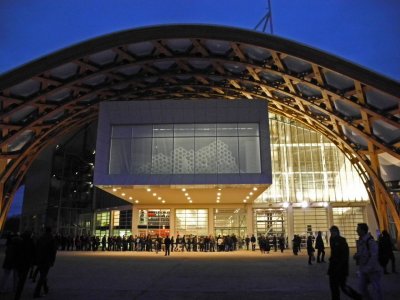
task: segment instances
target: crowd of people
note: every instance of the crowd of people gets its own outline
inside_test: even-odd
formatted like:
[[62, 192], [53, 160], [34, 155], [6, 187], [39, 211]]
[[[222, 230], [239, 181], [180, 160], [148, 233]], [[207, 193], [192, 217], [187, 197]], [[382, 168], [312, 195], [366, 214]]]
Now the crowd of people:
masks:
[[[261, 235], [256, 238], [254, 235], [245, 237], [238, 237], [234, 234], [230, 235], [204, 236], [191, 235], [180, 235], [168, 237], [171, 252], [192, 252], [210, 252], [235, 251], [240, 249], [255, 250], [257, 245], [262, 253], [269, 252], [272, 248], [276, 252], [278, 248], [282, 253], [287, 247], [287, 242], [283, 236], [269, 235], [270, 236]], [[111, 236], [102, 235], [102, 237], [96, 236], [82, 235], [74, 237], [62, 235], [56, 235], [55, 238], [58, 246], [58, 250], [65, 251], [143, 251], [152, 252], [165, 250], [165, 243], [167, 236], [149, 235]]]
[[[282, 252], [289, 246], [284, 236], [266, 235], [241, 237], [237, 238], [235, 234], [222, 236], [206, 236], [186, 235], [173, 237], [156, 235], [138, 236], [105, 236], [101, 237], [81, 235], [74, 238], [68, 236], [58, 235], [53, 236], [50, 227], [46, 227], [43, 234], [36, 239], [31, 232], [27, 231], [19, 235], [8, 235], [5, 256], [3, 267], [4, 271], [0, 281], [0, 292], [2, 292], [9, 278], [14, 274], [14, 290], [15, 300], [20, 299], [25, 283], [28, 278], [35, 282], [39, 274], [33, 297], [37, 298], [48, 293], [47, 275], [50, 269], [54, 264], [57, 251], [130, 251], [165, 252], [165, 256], [169, 256], [171, 252], [222, 252], [235, 251], [240, 249], [256, 251], [256, 245], [262, 253], [268, 253], [272, 250]], [[376, 242], [369, 232], [367, 223], [361, 223], [356, 227], [359, 238], [357, 242], [357, 250], [353, 258], [358, 266], [358, 276], [359, 282], [358, 291], [347, 285], [347, 278], [349, 274], [349, 247], [345, 238], [341, 236], [339, 228], [335, 226], [330, 227], [330, 237], [329, 242], [331, 253], [329, 260], [328, 273], [332, 299], [340, 299], [340, 290], [352, 299], [365, 299], [369, 297], [373, 299], [382, 299], [381, 274], [388, 274], [387, 265], [391, 262], [391, 273], [397, 273], [392, 241], [388, 232], [384, 229]], [[325, 263], [325, 244], [320, 230], [316, 236], [308, 235], [306, 242], [306, 247], [309, 266], [314, 261]], [[293, 239], [293, 253], [297, 256], [302, 244], [302, 238], [296, 234]], [[317, 250], [317, 255], [315, 260], [314, 250]]]
[[38, 298], [49, 293], [49, 288], [47, 282], [47, 276], [51, 267], [53, 266], [56, 258], [57, 248], [57, 243], [52, 234], [50, 227], [46, 227], [42, 235], [36, 239], [33, 239], [32, 232], [26, 231], [20, 235], [16, 234], [14, 235], [10, 234], [7, 238], [4, 262], [3, 263], [3, 273], [0, 279], [0, 293], [3, 293], [8, 280], [13, 280], [14, 300], [20, 299], [25, 283], [28, 277], [34, 282], [37, 281], [34, 291], [33, 298]]

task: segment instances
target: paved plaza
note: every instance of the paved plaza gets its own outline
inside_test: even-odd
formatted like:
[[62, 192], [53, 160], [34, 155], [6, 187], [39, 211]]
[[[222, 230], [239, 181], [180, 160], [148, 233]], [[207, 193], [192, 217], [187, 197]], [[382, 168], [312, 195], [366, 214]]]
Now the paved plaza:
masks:
[[[330, 299], [327, 272], [328, 263], [307, 265], [307, 257], [304, 250], [299, 256], [294, 256], [288, 249], [285, 253], [273, 252], [267, 254], [242, 250], [235, 252], [225, 252], [209, 253], [195, 252], [173, 253], [167, 258], [163, 253], [143, 252], [58, 252], [55, 266], [51, 270], [49, 274], [50, 293], [42, 299], [51, 300], [83, 300], [93, 299], [97, 300], [170, 299], [247, 299], [308, 299]], [[390, 274], [383, 277], [383, 289], [386, 300], [400, 299], [400, 274]], [[21, 299], [32, 299], [34, 283], [28, 280]], [[352, 260], [349, 281], [350, 285], [356, 286], [355, 264]], [[11, 293], [0, 295], [1, 300], [13, 299]], [[396, 258], [399, 266], [400, 255], [397, 251]], [[1, 251], [0, 260], [3, 261], [4, 251]], [[344, 295], [342, 299], [347, 299]]]

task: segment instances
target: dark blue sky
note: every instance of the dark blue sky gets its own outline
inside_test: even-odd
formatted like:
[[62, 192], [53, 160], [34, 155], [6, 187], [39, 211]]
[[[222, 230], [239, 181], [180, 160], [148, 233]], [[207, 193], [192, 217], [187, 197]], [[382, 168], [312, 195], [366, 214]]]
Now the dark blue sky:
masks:
[[[74, 44], [112, 32], [144, 26], [179, 23], [214, 24], [253, 29], [266, 12], [267, 0], [91, 0], [0, 0], [0, 73], [4, 73], [28, 62]], [[400, 0], [272, 0], [272, 7], [274, 34], [324, 51], [336, 55], [391, 78], [400, 81]], [[20, 211], [21, 200], [16, 200], [11, 213]], [[23, 191], [16, 198], [21, 199]]]
[[[101, 0], [0, 0], [0, 74], [47, 54], [82, 41], [111, 32], [138, 27], [171, 23], [201, 23], [225, 25], [253, 29], [265, 13], [267, 0]], [[384, 75], [400, 81], [400, 0], [272, 0], [273, 22], [275, 34], [319, 49], [341, 57]]]

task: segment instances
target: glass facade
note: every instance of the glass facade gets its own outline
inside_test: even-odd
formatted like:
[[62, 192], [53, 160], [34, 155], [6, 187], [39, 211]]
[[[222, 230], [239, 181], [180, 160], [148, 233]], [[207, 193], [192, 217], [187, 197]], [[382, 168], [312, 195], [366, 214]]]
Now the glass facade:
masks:
[[146, 210], [139, 210], [138, 221], [138, 226], [140, 235], [148, 235], [146, 234], [155, 235], [165, 236], [169, 233], [170, 225], [170, 209], [150, 209]]
[[275, 235], [277, 236], [286, 235], [287, 232], [286, 227], [286, 222], [287, 217], [286, 210], [282, 209], [274, 209], [268, 208], [270, 209], [254, 209], [254, 214], [253, 218], [255, 225], [254, 227], [256, 236], [263, 235], [268, 236]]
[[238, 208], [236, 209], [214, 209], [214, 222], [215, 236], [222, 235], [220, 236], [226, 235], [230, 235], [234, 234], [238, 237], [245, 237], [247, 234], [246, 211], [247, 210]]
[[269, 189], [257, 199], [255, 203], [279, 203], [286, 202], [290, 203], [303, 202], [353, 202], [368, 201], [368, 194], [357, 172], [350, 162], [337, 147], [321, 134], [279, 115], [270, 114], [270, 133], [273, 182]]
[[255, 123], [219, 123], [215, 124], [167, 124], [112, 126], [109, 174], [132, 174], [136, 175], [145, 174], [248, 174], [261, 173], [260, 143], [259, 125]]
[[332, 208], [333, 219], [333, 223], [339, 227], [342, 236], [346, 237], [349, 246], [356, 246], [356, 241], [358, 237], [356, 230], [357, 224], [364, 222], [364, 212], [363, 207], [343, 207], [339, 208]]
[[175, 214], [175, 226], [176, 234], [182, 235], [191, 235], [189, 234], [200, 236], [209, 236], [208, 227], [208, 209], [176, 209]]

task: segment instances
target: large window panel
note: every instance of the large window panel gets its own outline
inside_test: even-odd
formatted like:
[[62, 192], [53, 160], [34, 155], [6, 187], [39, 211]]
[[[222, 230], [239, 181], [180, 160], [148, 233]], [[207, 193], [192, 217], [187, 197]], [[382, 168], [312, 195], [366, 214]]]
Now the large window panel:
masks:
[[151, 174], [152, 156], [152, 138], [134, 138], [132, 141], [132, 153], [131, 151], [132, 159], [132, 174]]
[[112, 126], [112, 132], [111, 137], [114, 138], [131, 138], [132, 134], [132, 126], [125, 126], [121, 125], [119, 126]]
[[238, 141], [237, 137], [217, 137], [217, 153], [218, 161], [217, 165], [219, 174], [226, 173], [239, 173], [239, 167], [238, 162], [239, 164], [238, 151]]
[[195, 136], [198, 137], [211, 137], [216, 136], [216, 124], [195, 124]]
[[173, 138], [153, 138], [152, 157], [152, 174], [172, 174], [172, 164], [173, 142]]
[[200, 137], [195, 139], [195, 174], [217, 174], [217, 149], [216, 145], [217, 145], [215, 137]]
[[153, 133], [153, 126], [151, 125], [134, 125], [136, 126], [132, 126], [132, 136], [135, 138], [144, 138], [146, 137], [151, 138]]
[[260, 147], [259, 138], [257, 137], [239, 137], [239, 163], [240, 173], [261, 173]]
[[173, 137], [173, 124], [159, 124], [157, 125], [153, 125], [153, 136], [154, 138], [169, 137]]
[[109, 167], [109, 174], [129, 174], [130, 168], [131, 139], [112, 139], [111, 142], [110, 160]]
[[259, 125], [256, 123], [239, 123], [238, 126], [238, 135], [241, 136], [259, 136]]
[[194, 124], [174, 124], [174, 137], [194, 137]]
[[236, 136], [238, 135], [237, 131], [237, 127], [238, 127], [236, 123], [220, 123], [218, 124], [217, 125], [217, 136], [221, 137], [222, 136]]
[[194, 155], [195, 151], [194, 146], [194, 137], [187, 137], [183, 138], [174, 138], [174, 157], [173, 174], [194, 174]]

